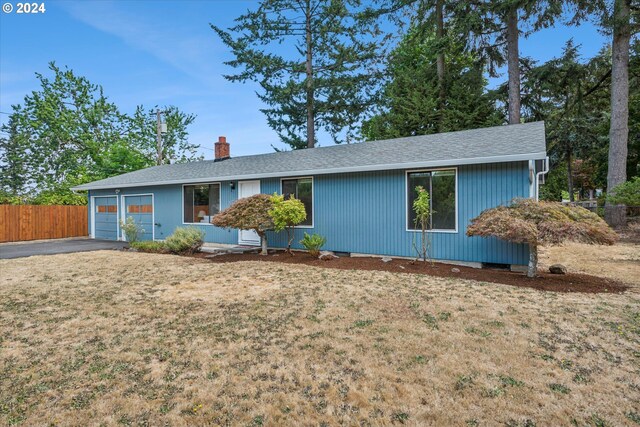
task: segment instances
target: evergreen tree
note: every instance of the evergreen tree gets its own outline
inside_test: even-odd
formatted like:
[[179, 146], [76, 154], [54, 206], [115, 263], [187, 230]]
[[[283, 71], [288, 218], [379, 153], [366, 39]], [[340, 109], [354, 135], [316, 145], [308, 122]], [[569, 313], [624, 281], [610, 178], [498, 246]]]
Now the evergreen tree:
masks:
[[249, 11], [236, 19], [236, 25], [226, 31], [215, 25], [210, 25], [233, 53], [234, 59], [225, 63], [240, 70], [238, 74], [224, 76], [232, 82], [256, 81], [263, 90], [257, 95], [268, 106], [261, 110], [266, 116], [269, 124], [278, 134], [283, 142], [295, 149], [315, 147], [316, 141], [316, 129], [322, 128], [329, 132], [337, 143], [342, 141], [341, 134], [349, 139], [373, 101], [373, 90], [382, 75], [376, 64], [381, 41], [376, 16], [361, 5], [359, 0], [262, 0], [255, 11]]
[[572, 202], [574, 195], [574, 183], [575, 175], [573, 168], [577, 159], [589, 159], [589, 153], [593, 152], [601, 145], [602, 126], [606, 121], [606, 115], [602, 113], [607, 107], [606, 97], [607, 87], [603, 83], [607, 80], [609, 67], [606, 56], [600, 55], [587, 62], [581, 60], [578, 47], [570, 40], [566, 44], [561, 56], [531, 69], [526, 73], [525, 92], [536, 93], [536, 119], [544, 119], [546, 123], [548, 149], [554, 164], [562, 163], [566, 168], [566, 189]]
[[575, 25], [585, 18], [589, 10], [584, 6], [590, 2], [583, 0], [471, 0], [454, 2], [455, 6], [454, 18], [456, 22], [455, 28], [459, 29], [469, 42], [469, 46], [483, 56], [490, 66], [490, 73], [495, 76], [495, 67], [507, 64], [508, 84], [508, 123], [513, 124], [520, 123], [521, 113], [521, 79], [519, 42], [521, 33], [527, 36], [539, 30], [553, 25], [566, 12], [566, 6], [574, 6], [573, 14], [568, 22]]
[[432, 25], [413, 26], [390, 55], [388, 65], [389, 81], [382, 89], [382, 111], [363, 123], [363, 134], [368, 140], [420, 135], [490, 126], [502, 123], [504, 119], [496, 107], [491, 95], [486, 92], [487, 82], [483, 74], [483, 68], [477, 57], [465, 51], [461, 43], [449, 38], [446, 47], [447, 57], [444, 87], [446, 95], [443, 106], [440, 90], [440, 77], [438, 69], [439, 49], [435, 47], [441, 43]]
[[[525, 120], [545, 120], [546, 124], [548, 152], [551, 158], [551, 173], [547, 184], [543, 188], [546, 199], [559, 200], [559, 180], [565, 181], [563, 187], [571, 199], [578, 187], [573, 181], [589, 182], [591, 188], [606, 188], [607, 184], [612, 74], [612, 62], [611, 49], [605, 46], [597, 55], [586, 61], [581, 59], [579, 46], [574, 46], [570, 40], [566, 45], [562, 55], [538, 66], [529, 60], [523, 63], [523, 111]], [[627, 160], [627, 172], [629, 177], [639, 176], [640, 172], [639, 160], [640, 151], [640, 114], [634, 114], [639, 110], [640, 86], [640, 67], [633, 67], [640, 64], [640, 42], [635, 42], [631, 49], [630, 88], [629, 145]], [[506, 84], [498, 90], [506, 99]]]
[[[604, 27], [610, 30], [612, 37], [612, 76], [611, 99], [611, 119], [609, 135], [609, 145], [607, 187], [610, 191], [627, 180], [627, 164], [629, 129], [629, 65], [630, 45], [632, 36], [640, 31], [640, 2], [629, 0], [613, 0], [613, 5], [604, 5], [602, 22]], [[622, 205], [614, 205], [607, 201], [605, 212], [605, 217], [608, 223], [613, 226], [621, 226], [626, 224], [626, 208]]]

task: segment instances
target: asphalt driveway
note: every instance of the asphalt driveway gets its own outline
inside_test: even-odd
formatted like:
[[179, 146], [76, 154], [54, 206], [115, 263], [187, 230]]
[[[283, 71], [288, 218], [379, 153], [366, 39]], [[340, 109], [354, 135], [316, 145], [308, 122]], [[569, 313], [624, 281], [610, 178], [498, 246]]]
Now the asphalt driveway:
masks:
[[36, 255], [46, 255], [66, 253], [116, 249], [121, 249], [127, 245], [127, 242], [100, 240], [85, 238], [73, 238], [71, 239], [60, 239], [44, 241], [0, 244], [0, 259], [8, 259], [33, 256]]

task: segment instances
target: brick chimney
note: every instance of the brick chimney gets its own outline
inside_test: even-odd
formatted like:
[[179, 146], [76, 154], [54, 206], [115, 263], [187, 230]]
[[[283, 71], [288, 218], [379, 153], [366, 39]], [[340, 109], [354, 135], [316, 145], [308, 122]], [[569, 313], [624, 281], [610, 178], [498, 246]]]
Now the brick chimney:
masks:
[[218, 141], [214, 143], [215, 149], [215, 161], [221, 161], [230, 158], [230, 145], [226, 141], [226, 136], [219, 136]]

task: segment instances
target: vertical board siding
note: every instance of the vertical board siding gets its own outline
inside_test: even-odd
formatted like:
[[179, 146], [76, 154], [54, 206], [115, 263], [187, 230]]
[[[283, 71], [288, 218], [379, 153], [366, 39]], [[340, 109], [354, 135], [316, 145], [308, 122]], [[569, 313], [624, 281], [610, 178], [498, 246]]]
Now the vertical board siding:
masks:
[[[325, 249], [344, 252], [414, 257], [413, 242], [419, 243], [420, 233], [407, 231], [406, 216], [406, 170], [383, 171], [322, 175], [313, 176], [314, 226], [295, 229], [294, 248], [301, 248], [299, 241], [305, 233], [319, 233], [327, 238]], [[529, 197], [528, 167], [526, 162], [513, 162], [462, 166], [458, 167], [457, 219], [458, 229], [456, 233], [430, 232], [433, 259], [508, 264], [527, 264], [529, 250], [525, 245], [513, 244], [493, 238], [467, 237], [465, 233], [470, 220], [486, 209], [508, 203], [515, 197]], [[167, 185], [122, 189], [120, 194], [154, 193], [155, 239], [163, 240], [182, 224], [182, 185]], [[238, 230], [228, 230], [209, 225], [193, 224], [205, 231], [206, 242], [217, 243], [238, 244]], [[221, 183], [221, 209], [228, 207], [238, 196], [238, 181], [233, 181], [234, 189], [227, 180]], [[280, 178], [261, 179], [261, 193], [270, 194], [281, 192]], [[286, 247], [286, 233], [268, 232], [269, 246]], [[115, 195], [114, 190], [93, 190], [91, 196]]]
[[[314, 228], [298, 228], [295, 232], [294, 247], [301, 248], [299, 241], [305, 232], [321, 234], [327, 238], [326, 249], [343, 252], [414, 257], [413, 243], [419, 244], [420, 233], [407, 231], [406, 216], [406, 170], [326, 175], [314, 176]], [[527, 197], [529, 190], [527, 162], [516, 162], [465, 166], [458, 167], [458, 209], [457, 213], [458, 229], [456, 233], [430, 232], [432, 257], [436, 259], [507, 264], [527, 264], [528, 250], [525, 245], [513, 244], [492, 238], [467, 237], [465, 233], [470, 220], [486, 209], [508, 203], [515, 197]], [[286, 245], [286, 233], [268, 233], [269, 245], [281, 248]], [[261, 184], [264, 193], [280, 192], [279, 179], [264, 179]]]
[[39, 205], [0, 205], [0, 242], [8, 242], [88, 236], [87, 206]]

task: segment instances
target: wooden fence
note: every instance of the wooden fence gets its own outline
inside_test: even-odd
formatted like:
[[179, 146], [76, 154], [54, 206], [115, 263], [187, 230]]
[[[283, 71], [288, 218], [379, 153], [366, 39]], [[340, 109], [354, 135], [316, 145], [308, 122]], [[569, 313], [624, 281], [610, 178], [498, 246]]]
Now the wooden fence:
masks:
[[0, 242], [8, 242], [86, 236], [88, 235], [88, 215], [87, 206], [39, 205], [0, 205]]

